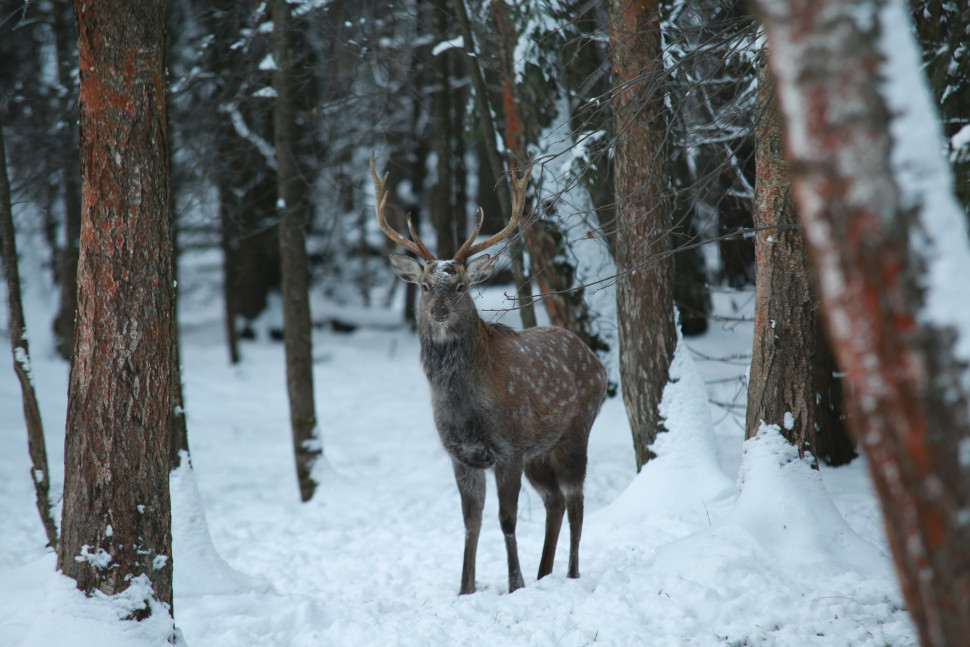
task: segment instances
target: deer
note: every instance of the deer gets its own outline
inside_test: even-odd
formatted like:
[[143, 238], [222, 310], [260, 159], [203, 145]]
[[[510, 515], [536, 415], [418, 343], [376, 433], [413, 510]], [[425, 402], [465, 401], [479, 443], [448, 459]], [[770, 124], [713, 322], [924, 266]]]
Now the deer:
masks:
[[479, 207], [475, 229], [450, 260], [440, 260], [424, 245], [408, 217], [409, 240], [389, 225], [384, 215], [387, 174], [379, 179], [371, 156], [370, 169], [375, 191], [375, 209], [379, 226], [387, 237], [425, 262], [404, 254], [390, 254], [391, 267], [400, 279], [421, 286], [416, 315], [421, 363], [429, 384], [434, 423], [443, 446], [451, 460], [460, 498], [465, 534], [460, 596], [476, 591], [475, 567], [486, 489], [485, 469], [493, 469], [498, 494], [500, 523], [507, 553], [509, 593], [524, 587], [516, 543], [517, 508], [523, 472], [543, 502], [546, 511], [544, 540], [537, 580], [551, 573], [564, 514], [568, 514], [570, 538], [567, 578], [579, 578], [579, 546], [582, 530], [588, 439], [606, 392], [607, 376], [603, 364], [577, 335], [560, 327], [534, 327], [519, 331], [499, 323], [485, 323], [469, 294], [470, 288], [491, 278], [498, 257], [480, 253], [506, 239], [516, 230], [523, 211], [532, 164], [518, 177], [512, 176], [512, 207], [509, 221], [501, 231], [476, 244], [485, 214]]

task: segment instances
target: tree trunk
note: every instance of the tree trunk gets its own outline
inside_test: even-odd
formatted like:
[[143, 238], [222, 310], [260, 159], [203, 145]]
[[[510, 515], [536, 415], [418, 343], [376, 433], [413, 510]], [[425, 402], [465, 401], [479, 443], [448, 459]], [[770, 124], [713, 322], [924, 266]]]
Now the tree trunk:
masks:
[[[497, 147], [497, 133], [489, 104], [487, 89], [474, 45], [470, 22], [464, 0], [454, 0], [460, 31], [463, 38], [469, 75], [471, 77], [475, 101], [483, 133], [483, 145], [503, 213], [511, 215], [511, 199], [509, 190], [504, 180], [505, 173]], [[518, 294], [518, 306], [524, 329], [534, 327], [537, 323], [533, 302], [530, 279], [526, 274], [524, 266], [522, 244], [520, 238], [516, 236], [511, 240], [510, 249], [512, 268]]]
[[[450, 82], [449, 50], [445, 50], [431, 60], [432, 92], [431, 136], [436, 158], [436, 181], [432, 190], [431, 217], [437, 240], [435, 252], [438, 258], [451, 259], [457, 250], [456, 206], [452, 200], [454, 180], [453, 176], [452, 129], [452, 101], [453, 89]], [[449, 13], [447, 9], [447, 0], [435, 0], [433, 4], [432, 27], [435, 40], [441, 42], [449, 40]], [[458, 205], [460, 210], [465, 205]]]
[[[70, 360], [73, 351], [74, 331], [77, 303], [77, 279], [81, 210], [79, 163], [77, 152], [76, 129], [67, 126], [58, 137], [64, 162], [61, 172], [61, 187], [63, 200], [65, 241], [57, 265], [57, 280], [59, 287], [59, 308], [53, 324], [56, 351], [66, 360]], [[55, 37], [58, 83], [66, 99], [65, 114], [71, 114], [70, 107], [76, 96], [72, 74], [76, 63], [73, 59], [73, 27], [69, 18], [69, 10], [65, 3], [57, 2], [51, 7]]]
[[[814, 335], [816, 342], [814, 362], [814, 391], [816, 405], [815, 452], [818, 459], [831, 466], [846, 465], [858, 456], [856, 439], [852, 435], [847, 421], [843, 383], [824, 324], [822, 315], [818, 308], [818, 299], [816, 296], [815, 329]], [[816, 282], [813, 274], [813, 288]]]
[[24, 416], [27, 430], [28, 450], [31, 461], [31, 479], [34, 484], [37, 508], [48, 539], [48, 545], [57, 550], [57, 530], [52, 514], [49, 493], [50, 481], [46, 447], [41, 416], [32, 381], [28, 341], [25, 334], [26, 328], [21, 297], [17, 250], [11, 208], [9, 177], [7, 171], [5, 147], [0, 120], [0, 237], [2, 244], [2, 253], [8, 297], [10, 338], [14, 369], [21, 386]]
[[[583, 296], [583, 291], [574, 287], [575, 268], [567, 261], [565, 242], [556, 221], [553, 206], [541, 205], [533, 222], [525, 223], [520, 227], [530, 259], [532, 277], [544, 297], [543, 302], [552, 324], [574, 332], [594, 350], [606, 350], [606, 344], [592, 333], [590, 317]], [[523, 99], [523, 91], [515, 81], [514, 54], [518, 38], [504, 0], [492, 0], [491, 12], [496, 38], [500, 72], [506, 151], [517, 166], [529, 163], [527, 144], [537, 138], [536, 109], [528, 107], [535, 102]]]
[[271, 4], [273, 23], [273, 48], [276, 64], [273, 79], [277, 96], [274, 108], [274, 126], [277, 167], [278, 196], [277, 207], [280, 217], [279, 235], [282, 277], [282, 292], [287, 383], [297, 476], [302, 500], [307, 501], [312, 497], [317, 484], [312, 475], [312, 467], [323, 452], [318, 435], [313, 390], [312, 357], [312, 328], [308, 293], [309, 275], [304, 232], [308, 209], [305, 198], [306, 191], [297, 163], [295, 145], [295, 111], [292, 94], [293, 82], [292, 52], [289, 37], [290, 10], [285, 0], [273, 0]]
[[[169, 176], [166, 132], [165, 3], [157, 0], [135, 4], [122, 0], [103, 2], [77, 1], [74, 6], [79, 38], [80, 84], [80, 147], [83, 206], [78, 281], [78, 316], [70, 378], [66, 429], [64, 503], [58, 569], [75, 580], [82, 591], [113, 595], [128, 589], [134, 579], [148, 578], [156, 600], [172, 608], [171, 514], [168, 484], [174, 316], [174, 262], [170, 229]], [[131, 612], [134, 619], [143, 619], [160, 609], [147, 598], [144, 607]]]
[[676, 344], [672, 290], [672, 265], [670, 248], [671, 214], [664, 142], [666, 134], [659, 8], [658, 1], [609, 0], [610, 54], [613, 77], [613, 112], [615, 139], [614, 165], [617, 212], [616, 222], [617, 302], [622, 390], [632, 432], [638, 470], [654, 455], [649, 447], [664, 428], [658, 409]]
[[234, 270], [237, 264], [236, 257], [238, 246], [238, 227], [230, 206], [232, 202], [231, 189], [228, 177], [222, 175], [217, 179], [218, 187], [220, 237], [220, 245], [223, 257], [223, 295], [224, 327], [225, 331], [230, 363], [237, 364], [241, 359], [239, 349], [239, 336], [237, 330], [238, 307], [236, 302], [234, 284]]
[[849, 385], [850, 421], [869, 459], [870, 471], [883, 508], [888, 537], [909, 610], [924, 646], [964, 645], [970, 633], [970, 525], [965, 521], [970, 505], [970, 442], [967, 305], [965, 283], [970, 271], [970, 251], [965, 217], [953, 198], [939, 144], [938, 117], [922, 81], [905, 5], [899, 0], [783, 2], [759, 0], [784, 117], [793, 187], [812, 260], [818, 274], [823, 312], [835, 355]]
[[[705, 262], [700, 247], [696, 245], [700, 237], [690, 217], [691, 206], [676, 204], [672, 218], [674, 225], [672, 232], [674, 299], [678, 312], [681, 331], [684, 336], [699, 336], [707, 331], [711, 305], [710, 293], [708, 289]], [[675, 203], [683, 202], [675, 198]]]
[[[250, 48], [234, 46], [246, 40], [243, 35], [259, 3], [251, 1], [213, 0], [199, 14], [199, 28], [210, 36], [199, 61], [201, 77], [213, 80], [195, 118], [205, 121], [211, 131], [212, 153], [206, 161], [205, 176], [217, 190], [218, 210], [223, 258], [223, 291], [227, 348], [230, 362], [234, 363], [240, 359], [239, 338], [255, 336], [249, 323], [265, 311], [269, 295], [281, 287], [277, 213], [276, 208], [277, 182], [272, 160], [254, 145], [252, 139], [272, 140], [272, 118], [270, 104], [263, 100], [255, 102], [249, 97], [253, 71]], [[249, 140], [237, 130], [236, 120], [244, 122], [251, 135]]]
[[[782, 435], [798, 448], [800, 457], [809, 452], [816, 468], [822, 455], [818, 443], [818, 436], [826, 438], [825, 455], [829, 462], [849, 462], [853, 452], [841, 417], [841, 390], [826, 339], [816, 325], [817, 298], [806, 262], [802, 231], [798, 225], [788, 166], [784, 156], [783, 130], [776, 105], [772, 80], [763, 63], [758, 69], [757, 120], [755, 128], [756, 179], [754, 203], [756, 286], [753, 354], [748, 385], [746, 440], [756, 435], [762, 423], [778, 425]], [[848, 449], [848, 458], [840, 456], [845, 445]]]

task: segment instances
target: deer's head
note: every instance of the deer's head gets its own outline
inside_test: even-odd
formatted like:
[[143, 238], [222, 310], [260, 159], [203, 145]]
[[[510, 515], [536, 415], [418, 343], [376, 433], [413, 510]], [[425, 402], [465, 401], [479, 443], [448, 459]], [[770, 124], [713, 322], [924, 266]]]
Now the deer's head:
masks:
[[424, 260], [424, 265], [416, 259], [403, 254], [394, 254], [390, 257], [392, 268], [401, 279], [420, 286], [421, 294], [418, 310], [419, 326], [427, 325], [445, 335], [447, 329], [468, 317], [478, 317], [473, 302], [467, 296], [470, 287], [486, 280], [492, 275], [497, 258], [485, 254], [472, 259], [472, 256], [504, 240], [515, 231], [524, 209], [525, 191], [531, 172], [531, 165], [520, 178], [512, 178], [513, 205], [510, 220], [503, 230], [481, 242], [474, 243], [482, 227], [483, 211], [479, 207], [476, 227], [451, 260], [438, 260], [419, 238], [409, 216], [407, 225], [412, 239], [405, 238], [387, 223], [384, 212], [387, 195], [385, 185], [387, 174], [381, 179], [376, 173], [372, 156], [370, 160], [370, 169], [375, 190], [377, 220], [382, 230], [390, 239]]

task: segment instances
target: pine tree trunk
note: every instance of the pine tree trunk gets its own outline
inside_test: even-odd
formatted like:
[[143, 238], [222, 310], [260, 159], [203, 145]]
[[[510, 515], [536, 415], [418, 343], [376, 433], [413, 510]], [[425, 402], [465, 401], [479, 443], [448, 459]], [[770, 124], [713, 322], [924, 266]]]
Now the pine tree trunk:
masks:
[[[63, 199], [65, 240], [57, 265], [57, 280], [59, 287], [59, 308], [53, 324], [56, 348], [59, 355], [66, 360], [70, 359], [73, 351], [74, 331], [77, 303], [77, 279], [81, 210], [79, 163], [77, 153], [76, 128], [64, 128], [59, 139], [60, 153], [64, 158], [64, 165], [61, 171], [61, 186]], [[72, 79], [74, 51], [69, 7], [64, 3], [53, 3], [51, 9], [54, 28], [58, 83], [66, 99], [66, 103], [71, 104], [76, 96]], [[65, 105], [65, 113], [70, 115], [71, 109]]]
[[753, 220], [757, 231], [755, 241], [756, 290], [753, 352], [748, 385], [746, 440], [755, 437], [762, 423], [777, 425], [782, 435], [798, 448], [799, 456], [810, 455], [816, 468], [815, 435], [816, 428], [813, 374], [813, 361], [815, 353], [815, 299], [806, 265], [801, 231], [798, 227], [787, 162], [784, 156], [783, 133], [776, 108], [770, 76], [765, 65], [760, 65], [758, 72], [757, 114], [759, 118], [755, 128], [756, 177]]
[[[591, 324], [582, 289], [575, 289], [574, 282], [575, 268], [569, 264], [563, 236], [556, 223], [553, 209], [546, 215], [544, 206], [537, 211], [537, 217], [531, 222], [523, 223], [521, 229], [530, 261], [532, 277], [544, 297], [543, 302], [552, 325], [562, 327], [576, 334], [593, 349], [606, 350], [606, 344], [591, 332]], [[506, 151], [517, 166], [529, 163], [527, 144], [537, 138], [536, 111], [523, 96], [523, 89], [515, 82], [514, 53], [518, 38], [513, 24], [507, 13], [509, 9], [504, 0], [492, 0], [491, 15], [495, 30], [501, 85]]]
[[[166, 4], [158, 0], [133, 4], [125, 0], [98, 2], [79, 0], [74, 5], [79, 38], [80, 82], [80, 147], [83, 205], [78, 281], [78, 315], [70, 379], [66, 430], [64, 502], [58, 568], [87, 593], [116, 594], [128, 588], [134, 578], [148, 578], [157, 600], [172, 608], [171, 512], [168, 485], [174, 315], [174, 262], [170, 229], [169, 178], [166, 128]], [[147, 603], [132, 616], [140, 620], [154, 611]]]
[[[968, 368], [956, 345], [958, 322], [948, 313], [963, 306], [954, 284], [945, 309], [928, 307], [946, 286], [939, 263], [944, 260], [950, 268], [970, 265], [965, 218], [951, 195], [935, 195], [932, 209], [926, 202], [930, 193], [921, 193], [930, 172], [942, 178], [947, 171], [932, 157], [939, 154], [939, 138], [910, 139], [904, 148], [896, 136], [919, 122], [921, 128], [937, 119], [922, 84], [899, 88], [899, 78], [919, 78], [915, 48], [905, 23], [907, 12], [902, 0], [820, 0], [789, 2], [759, 0], [785, 123], [793, 187], [812, 260], [818, 274], [823, 311], [835, 355], [850, 387], [850, 421], [865, 452], [884, 514], [888, 538], [910, 614], [924, 646], [962, 645], [970, 634], [970, 528], [965, 519], [970, 506], [970, 461], [966, 460], [970, 437]], [[904, 169], [912, 169], [918, 156], [921, 185], [903, 177]], [[904, 109], [899, 104], [902, 89], [909, 94]], [[888, 69], [882, 65], [888, 56], [898, 57]]]
[[[453, 90], [450, 77], [449, 51], [445, 50], [431, 60], [432, 86], [432, 121], [431, 136], [436, 159], [436, 177], [431, 200], [431, 218], [436, 234], [436, 255], [440, 258], [451, 259], [457, 250], [456, 206], [452, 200], [454, 179], [452, 170], [454, 161], [451, 146], [453, 137], [452, 126], [452, 100]], [[433, 0], [432, 24], [433, 34], [437, 42], [443, 42], [451, 38], [447, 0]], [[461, 210], [465, 205], [457, 205]]]
[[[502, 212], [511, 215], [511, 196], [504, 179], [504, 170], [497, 147], [496, 129], [493, 120], [483, 73], [475, 50], [469, 17], [463, 0], [453, 0], [457, 15], [460, 32], [464, 40], [467, 65], [472, 84], [479, 120], [483, 133], [483, 145], [492, 175], [492, 185], [497, 187], [498, 197]], [[524, 265], [522, 243], [518, 236], [511, 239], [510, 248], [512, 268], [518, 294], [518, 307], [524, 328], [535, 327], [537, 323], [532, 296], [531, 279], [527, 276]]]
[[313, 390], [312, 357], [312, 329], [309, 305], [309, 274], [304, 233], [307, 217], [306, 190], [297, 164], [295, 144], [295, 117], [292, 93], [292, 55], [289, 37], [290, 12], [286, 0], [272, 0], [274, 58], [277, 66], [273, 75], [277, 96], [274, 108], [274, 128], [277, 163], [278, 196], [277, 209], [280, 215], [279, 237], [282, 275], [282, 291], [287, 382], [297, 475], [302, 501], [309, 501], [317, 485], [312, 475], [312, 467], [322, 453], [317, 427]]
[[848, 434], [842, 410], [842, 387], [831, 351], [817, 314], [818, 302], [791, 191], [791, 179], [784, 153], [783, 129], [774, 93], [773, 80], [763, 63], [758, 70], [757, 114], [759, 119], [755, 128], [756, 177], [753, 220], [757, 231], [755, 237], [756, 292], [753, 353], [748, 386], [746, 440], [756, 435], [762, 422], [778, 425], [782, 435], [798, 448], [800, 457], [810, 453], [817, 469], [819, 459], [834, 465], [848, 463], [855, 456], [854, 445]]
[[[837, 466], [847, 464], [857, 457], [857, 443], [849, 428], [845, 408], [845, 397], [842, 380], [824, 324], [822, 316], [816, 305], [814, 336], [816, 340], [815, 356], [813, 361], [814, 371], [815, 417], [816, 415], [815, 452], [818, 459], [831, 466]], [[813, 274], [813, 288], [815, 283]]]
[[613, 113], [615, 137], [614, 170], [617, 211], [616, 221], [617, 303], [622, 391], [632, 432], [638, 470], [654, 455], [649, 447], [664, 428], [658, 410], [676, 343], [672, 294], [672, 265], [670, 249], [671, 216], [665, 152], [666, 124], [658, 1], [632, 2], [628, 0], [610, 0], [610, 54], [613, 76]]
[[224, 326], [230, 363], [237, 364], [241, 358], [239, 348], [239, 336], [237, 330], [238, 307], [236, 303], [234, 284], [234, 270], [236, 266], [236, 255], [238, 247], [238, 226], [231, 210], [231, 188], [228, 177], [221, 175], [217, 180], [218, 186], [220, 241], [223, 258], [223, 300]]
[[57, 529], [53, 518], [49, 494], [50, 479], [45, 441], [41, 416], [31, 377], [29, 347], [25, 332], [26, 328], [21, 297], [17, 250], [11, 208], [9, 177], [7, 171], [5, 145], [0, 120], [0, 239], [8, 297], [10, 338], [14, 369], [21, 386], [24, 416], [27, 430], [28, 450], [31, 461], [31, 479], [34, 484], [37, 508], [50, 546], [57, 549]]

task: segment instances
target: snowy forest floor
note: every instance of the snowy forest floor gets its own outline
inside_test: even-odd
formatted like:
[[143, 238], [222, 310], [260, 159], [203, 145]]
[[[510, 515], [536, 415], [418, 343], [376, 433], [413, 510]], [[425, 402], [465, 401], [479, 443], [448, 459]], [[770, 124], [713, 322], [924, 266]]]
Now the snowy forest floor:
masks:
[[[553, 575], [536, 582], [545, 511], [537, 494], [524, 484], [519, 505], [518, 540], [527, 587], [508, 595], [506, 561], [491, 476], [478, 558], [478, 593], [458, 597], [463, 528], [451, 465], [436, 436], [416, 336], [397, 323], [399, 310], [339, 309], [322, 301], [313, 303], [316, 320], [335, 315], [364, 324], [350, 335], [318, 330], [314, 340], [316, 401], [326, 458], [320, 490], [309, 504], [300, 504], [293, 465], [281, 343], [267, 340], [265, 319], [257, 340], [243, 342], [241, 365], [228, 365], [217, 287], [184, 275], [180, 317], [184, 384], [193, 470], [179, 470], [172, 479], [176, 625], [190, 647], [319, 646], [587, 645], [898, 646], [918, 644], [887, 554], [880, 513], [862, 457], [846, 467], [812, 470], [772, 431], [744, 444], [744, 382], [751, 346], [751, 323], [715, 320], [708, 335], [685, 341], [692, 362], [681, 352], [675, 365], [678, 381], [665, 399], [670, 430], [657, 444], [659, 456], [637, 476], [622, 398], [608, 399], [592, 431], [579, 580], [565, 579], [568, 530], [563, 531]], [[112, 620], [110, 606], [84, 599], [57, 574], [34, 504], [19, 388], [12, 369], [0, 375], [0, 646], [70, 644], [76, 646], [149, 644], [148, 633], [132, 623]], [[48, 331], [56, 298], [36, 275], [25, 285], [34, 374], [46, 430], [53, 498], [61, 498], [68, 366], [54, 357]], [[714, 303], [720, 315], [750, 317], [753, 293], [720, 293]], [[502, 307], [502, 288], [483, 291], [479, 307]], [[518, 325], [514, 311], [502, 320]]]

